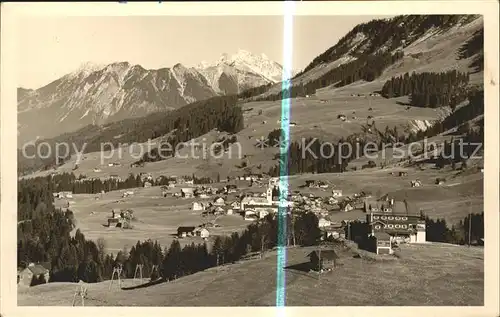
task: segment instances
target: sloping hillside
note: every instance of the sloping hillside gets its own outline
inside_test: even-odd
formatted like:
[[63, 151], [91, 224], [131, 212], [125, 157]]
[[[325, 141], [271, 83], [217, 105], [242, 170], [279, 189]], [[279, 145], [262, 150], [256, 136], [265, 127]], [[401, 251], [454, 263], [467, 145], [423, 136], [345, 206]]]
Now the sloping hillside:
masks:
[[[347, 34], [336, 44], [313, 60], [305, 69], [292, 79], [292, 86], [297, 86], [320, 78], [329, 72], [340, 66], [378, 53], [403, 51], [403, 58], [387, 68], [380, 77], [367, 84], [367, 90], [374, 91], [379, 90], [385, 81], [391, 77], [409, 72], [439, 72], [454, 69], [462, 71], [472, 70], [475, 55], [459, 59], [460, 48], [479, 30], [483, 27], [483, 17], [470, 15], [464, 16], [454, 15], [440, 16], [399, 16], [391, 19], [371, 21], [357, 26]], [[281, 84], [276, 84], [256, 99], [278, 93], [282, 89]], [[483, 80], [478, 75], [477, 80]]]
[[[319, 280], [317, 273], [309, 273], [307, 254], [313, 250], [309, 248], [287, 249], [287, 259], [285, 297], [287, 306], [388, 306], [395, 305], [424, 306], [483, 305], [483, 294], [484, 272], [482, 262], [484, 257], [483, 249], [440, 244], [402, 246], [399, 258], [372, 261], [368, 259], [354, 258], [351, 251], [339, 251], [342, 266], [331, 272], [323, 274]], [[276, 251], [266, 253], [265, 259], [248, 260], [240, 263], [214, 268], [175, 280], [171, 282], [136, 288], [141, 282], [130, 280], [123, 281], [124, 290], [119, 290], [116, 284], [109, 291], [109, 281], [88, 285], [88, 297], [85, 306], [274, 306], [276, 299]], [[65, 306], [71, 305], [77, 284], [65, 283], [52, 283], [18, 290], [18, 305]]]

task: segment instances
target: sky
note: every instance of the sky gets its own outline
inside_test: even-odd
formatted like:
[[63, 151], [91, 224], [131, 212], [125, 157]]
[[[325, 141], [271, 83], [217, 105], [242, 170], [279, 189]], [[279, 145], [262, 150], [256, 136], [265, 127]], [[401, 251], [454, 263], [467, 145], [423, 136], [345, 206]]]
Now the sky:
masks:
[[[211, 62], [216, 61], [223, 53], [234, 54], [241, 48], [255, 54], [265, 54], [271, 59], [283, 64], [283, 39], [284, 21], [282, 16], [168, 16], [82, 17], [53, 17], [33, 16], [20, 19], [18, 26], [18, 52], [19, 68], [18, 87], [37, 89], [76, 69], [85, 62], [104, 64], [127, 61], [133, 64], [139, 64], [147, 69], [156, 69], [181, 63], [186, 66], [195, 66], [202, 61]], [[292, 67], [294, 71], [300, 71], [317, 56], [333, 45], [357, 24], [381, 17], [367, 16], [295, 16], [293, 26], [293, 40]]]

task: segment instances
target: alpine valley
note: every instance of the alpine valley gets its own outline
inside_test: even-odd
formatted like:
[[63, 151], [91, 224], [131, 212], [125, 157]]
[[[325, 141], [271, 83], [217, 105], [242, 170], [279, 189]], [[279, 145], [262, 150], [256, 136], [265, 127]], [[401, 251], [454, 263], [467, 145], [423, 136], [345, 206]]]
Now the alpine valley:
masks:
[[72, 132], [90, 124], [100, 125], [110, 122], [131, 118], [144, 116], [150, 113], [176, 109], [190, 103], [219, 95], [236, 94], [250, 88], [281, 81], [283, 67], [263, 54], [256, 55], [241, 49], [232, 55], [224, 53], [215, 63], [202, 62], [197, 67], [187, 67], [179, 63], [170, 68], [146, 69], [139, 65], [133, 65], [127, 62], [118, 62], [107, 65], [97, 65], [89, 62], [82, 64], [80, 68], [38, 89], [18, 88], [18, 140], [20, 144], [34, 139], [49, 138], [68, 132]]

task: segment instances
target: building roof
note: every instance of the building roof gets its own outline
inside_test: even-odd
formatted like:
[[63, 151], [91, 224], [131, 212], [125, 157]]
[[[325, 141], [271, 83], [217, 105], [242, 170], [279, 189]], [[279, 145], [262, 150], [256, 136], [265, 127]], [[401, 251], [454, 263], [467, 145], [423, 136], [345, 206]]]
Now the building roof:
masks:
[[[330, 260], [338, 259], [339, 257], [336, 253], [335, 251], [330, 249], [331, 250], [321, 250], [320, 257], [321, 255], [321, 259], [325, 259]], [[314, 255], [313, 254], [319, 257], [319, 250], [314, 250], [316, 251], [313, 251], [306, 256], [310, 257]]]
[[181, 192], [184, 193], [191, 193], [191, 195], [194, 191], [193, 188], [181, 188]]
[[[364, 201], [365, 210], [369, 211], [369, 207], [375, 207], [385, 214], [401, 215], [412, 216], [420, 216], [419, 212], [416, 207], [416, 206], [413, 202], [409, 202], [405, 200], [403, 201], [394, 201], [394, 203], [391, 207], [390, 201], [382, 201], [368, 200], [368, 199]], [[383, 212], [384, 207], [388, 207], [392, 210], [389, 212]]]
[[267, 204], [268, 202], [267, 198], [261, 197], [244, 197], [241, 202], [243, 204]]
[[390, 240], [391, 236], [388, 233], [384, 232], [375, 232], [374, 235], [377, 240]]
[[193, 232], [196, 228], [193, 226], [180, 226], [182, 227], [178, 227], [177, 231], [178, 233], [189, 232]]
[[31, 264], [27, 267], [32, 273], [34, 275], [46, 274], [47, 273], [50, 271], [50, 267], [51, 267], [49, 262], [42, 262], [44, 263]]

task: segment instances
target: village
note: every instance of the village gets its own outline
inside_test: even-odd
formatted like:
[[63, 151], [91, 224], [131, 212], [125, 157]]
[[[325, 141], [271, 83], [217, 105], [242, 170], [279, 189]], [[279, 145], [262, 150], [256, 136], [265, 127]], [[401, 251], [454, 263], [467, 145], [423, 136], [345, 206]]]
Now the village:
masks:
[[[298, 189], [288, 192], [280, 189], [280, 179], [258, 175], [246, 175], [223, 180], [219, 183], [205, 184], [194, 184], [193, 180], [186, 177], [169, 176], [167, 185], [152, 186], [157, 180], [149, 174], [141, 176], [145, 187], [101, 193], [93, 196], [93, 201], [99, 201], [109, 194], [119, 195], [120, 199], [111, 204], [111, 209], [104, 213], [90, 212], [91, 217], [106, 217], [97, 220], [107, 232], [106, 239], [111, 241], [121, 234], [133, 233], [137, 228], [135, 224], [140, 224], [133, 207], [127, 208], [112, 208], [120, 201], [134, 202], [141, 190], [156, 191], [158, 199], [173, 199], [189, 207], [189, 213], [199, 214], [200, 223], [180, 221], [178, 227], [171, 223], [167, 228], [172, 228], [171, 237], [188, 244], [192, 241], [209, 242], [218, 235], [229, 234], [248, 223], [261, 221], [267, 217], [276, 217], [280, 211], [294, 217], [307, 212], [313, 212], [318, 220], [318, 227], [322, 234], [321, 240], [344, 246], [357, 244], [356, 248], [372, 254], [371, 258], [392, 256], [401, 245], [426, 243], [426, 223], [420, 211], [409, 201], [399, 201], [386, 195], [374, 197], [368, 192], [346, 193], [338, 186], [329, 181], [307, 180]], [[322, 272], [329, 272], [343, 263], [339, 261], [339, 255], [342, 251], [317, 247], [308, 253], [309, 267], [317, 269]], [[39, 280], [49, 281], [50, 263], [30, 263], [24, 270], [18, 273], [18, 284], [29, 286]], [[69, 191], [53, 193], [57, 202], [66, 209], [74, 203], [73, 199], [80, 196]], [[244, 225], [223, 228], [224, 218], [230, 218]], [[149, 231], [149, 238], [156, 238], [154, 232]]]
[[[293, 217], [306, 212], [313, 212], [318, 217], [318, 226], [323, 234], [323, 239], [333, 239], [363, 241], [369, 238], [375, 242], [369, 249], [376, 254], [392, 254], [399, 243], [421, 243], [426, 241], [424, 220], [421, 213], [414, 204], [406, 201], [397, 201], [389, 196], [373, 197], [371, 193], [365, 192], [345, 193], [339, 186], [327, 181], [307, 180], [298, 189], [289, 191], [281, 190], [279, 178], [273, 178], [260, 174], [239, 176], [222, 180], [218, 183], [204, 184], [194, 184], [193, 180], [186, 177], [168, 176], [168, 184], [152, 186], [161, 179], [154, 179], [150, 173], [141, 176], [144, 183], [144, 188], [157, 193], [156, 198], [173, 200], [188, 207], [191, 214], [198, 214], [200, 221], [188, 223], [181, 221], [177, 227], [170, 225], [175, 230], [171, 234], [179, 239], [201, 238], [206, 241], [212, 236], [223, 233], [231, 234], [231, 226], [226, 229], [220, 221], [228, 217], [236, 221], [240, 220], [240, 229], [246, 223], [259, 221], [268, 216], [275, 218], [282, 207], [283, 211]], [[102, 220], [103, 226], [113, 230], [127, 229], [134, 230], [134, 201], [140, 188], [117, 191], [121, 198], [114, 203], [130, 203], [127, 208], [110, 208]], [[58, 192], [53, 195], [60, 201], [62, 207], [69, 208], [74, 194], [70, 192]], [[369, 226], [367, 236], [351, 228], [351, 222], [363, 223]], [[93, 197], [96, 201], [108, 193], [103, 192]], [[420, 181], [411, 181], [411, 187], [420, 186]], [[111, 231], [108, 239], [114, 239]], [[96, 211], [91, 211], [90, 215], [96, 215]], [[406, 172], [399, 172], [403, 177]]]

